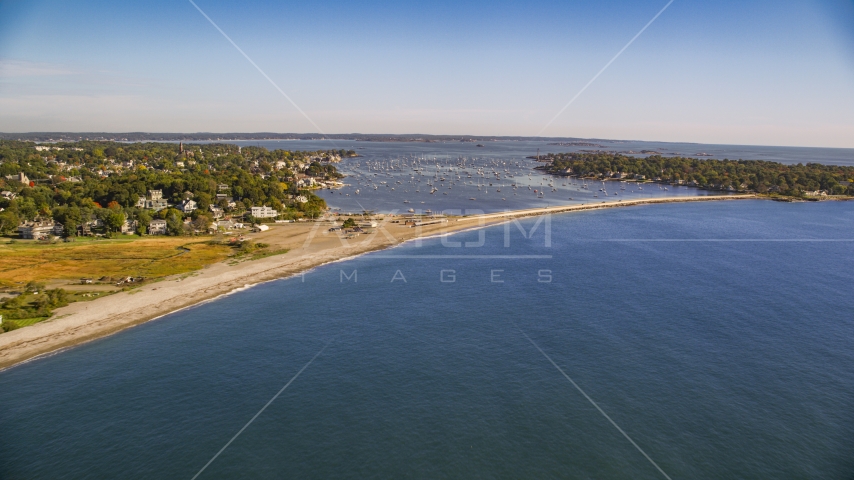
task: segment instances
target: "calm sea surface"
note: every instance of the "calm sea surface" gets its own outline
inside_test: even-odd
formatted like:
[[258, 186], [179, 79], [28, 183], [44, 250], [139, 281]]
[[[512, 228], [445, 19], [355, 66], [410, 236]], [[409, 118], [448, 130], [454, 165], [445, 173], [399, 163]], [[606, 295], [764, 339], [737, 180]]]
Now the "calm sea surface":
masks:
[[[665, 478], [640, 450], [672, 478], [853, 478], [854, 466], [854, 209], [850, 203], [737, 202], [660, 205], [562, 215], [453, 235], [404, 246], [317, 268], [304, 276], [271, 282], [0, 373], [0, 478], [191, 478], [326, 345], [326, 349], [206, 469], [198, 478]], [[637, 445], [637, 449], [554, 365], [560, 367]], [[484, 245], [453, 247], [454, 242]]]
[[811, 162], [838, 165], [854, 165], [854, 149], [715, 145], [625, 141], [593, 141], [597, 146], [568, 146], [552, 145], [545, 141], [505, 141], [483, 142], [481, 148], [473, 143], [376, 142], [279, 140], [227, 142], [242, 145], [257, 145], [272, 149], [300, 150], [339, 149], [353, 149], [362, 156], [343, 160], [337, 167], [346, 175], [344, 188], [316, 191], [332, 208], [345, 212], [360, 212], [367, 210], [382, 212], [404, 212], [408, 210], [459, 213], [461, 209], [468, 209], [469, 213], [501, 211], [505, 210], [647, 198], [720, 194], [693, 188], [656, 185], [637, 186], [631, 183], [609, 182], [584, 182], [573, 179], [547, 176], [532, 168], [543, 164], [526, 157], [538, 154], [592, 150], [623, 152], [657, 151], [665, 156], [707, 154], [702, 158], [767, 160], [790, 164]]
[[600, 151], [619, 152], [631, 155], [647, 156], [638, 152], [645, 150], [652, 151], [668, 156], [702, 157], [723, 159], [766, 160], [790, 164], [805, 163], [819, 163], [837, 165], [854, 165], [854, 148], [787, 147], [658, 142], [614, 140], [582, 140], [596, 145], [555, 145], [556, 142], [531, 140], [521, 141], [500, 141], [482, 142], [483, 148], [471, 142], [383, 142], [332, 140], [254, 140], [249, 141], [224, 141], [239, 145], [259, 145], [271, 149], [307, 150], [330, 149], [354, 149], [360, 154], [382, 156], [393, 158], [408, 156], [488, 157], [509, 159], [535, 155], [538, 148], [542, 154], [550, 153], [585, 151]]

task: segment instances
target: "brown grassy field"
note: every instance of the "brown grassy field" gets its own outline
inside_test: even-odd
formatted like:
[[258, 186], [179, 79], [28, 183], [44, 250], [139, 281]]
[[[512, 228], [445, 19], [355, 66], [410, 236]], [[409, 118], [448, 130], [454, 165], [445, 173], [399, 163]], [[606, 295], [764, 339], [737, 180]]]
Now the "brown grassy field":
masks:
[[116, 239], [92, 239], [86, 238], [67, 243], [44, 244], [28, 241], [7, 242], [0, 245], [0, 286], [15, 287], [30, 281], [45, 282], [53, 280], [77, 280], [81, 278], [122, 277], [130, 276], [150, 279], [189, 272], [225, 259], [232, 250], [228, 246], [210, 244], [207, 240], [176, 237], [128, 237]]

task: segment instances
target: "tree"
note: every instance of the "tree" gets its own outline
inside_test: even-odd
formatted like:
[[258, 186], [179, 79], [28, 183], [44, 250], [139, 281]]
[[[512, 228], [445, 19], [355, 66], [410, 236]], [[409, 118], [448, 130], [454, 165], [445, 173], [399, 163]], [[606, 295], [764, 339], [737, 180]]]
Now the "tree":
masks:
[[66, 237], [72, 236], [76, 234], [78, 226], [81, 224], [82, 216], [80, 208], [76, 206], [69, 207], [59, 207], [53, 210], [53, 219], [57, 222], [63, 225], [63, 235]]
[[32, 200], [28, 198], [24, 198], [19, 204], [18, 211], [20, 217], [27, 220], [34, 220], [37, 214], [38, 210]]
[[148, 226], [152, 219], [152, 217], [150, 213], [146, 211], [141, 211], [137, 216], [137, 220], [138, 224], [136, 234], [143, 235], [147, 233]]
[[63, 289], [59, 288], [57, 289], [48, 290], [45, 292], [48, 300], [48, 307], [52, 308], [56, 308], [64, 306], [68, 304], [67, 292]]
[[349, 228], [356, 227], [357, 225], [356, 221], [351, 217], [349, 217], [343, 222], [342, 226], [345, 228]]
[[16, 322], [9, 320], [5, 320], [0, 327], [5, 332], [7, 332], [20, 328], [20, 324], [19, 326]]
[[183, 220], [181, 216], [174, 212], [177, 211], [173, 211], [166, 217], [167, 225], [167, 234], [173, 236], [179, 236], [183, 235], [184, 231], [183, 224]]
[[208, 210], [211, 203], [212, 199], [211, 195], [205, 192], [201, 192], [195, 195], [195, 200], [197, 203], [197, 208], [203, 210]]
[[315, 204], [308, 204], [303, 208], [304, 212], [307, 217], [313, 219], [317, 218], [321, 215], [323, 211], [321, 207]]
[[23, 299], [20, 295], [8, 298], [2, 302], [2, 307], [6, 309], [16, 309], [23, 305]]
[[44, 283], [33, 281], [31, 281], [26, 284], [25, 288], [25, 292], [30, 293], [35, 293], [39, 291], [44, 289], [45, 285]]
[[106, 226], [109, 231], [115, 232], [120, 231], [126, 219], [124, 213], [120, 211], [113, 211], [105, 217], [104, 221]]
[[211, 217], [203, 214], [199, 214], [192, 222], [192, 226], [194, 230], [202, 232], [206, 232], [211, 225], [213, 221]]
[[283, 204], [277, 198], [273, 197], [270, 202], [270, 206], [278, 212], [282, 212], [285, 208]]
[[14, 232], [20, 221], [18, 216], [14, 211], [6, 210], [0, 213], [0, 234], [8, 234]]

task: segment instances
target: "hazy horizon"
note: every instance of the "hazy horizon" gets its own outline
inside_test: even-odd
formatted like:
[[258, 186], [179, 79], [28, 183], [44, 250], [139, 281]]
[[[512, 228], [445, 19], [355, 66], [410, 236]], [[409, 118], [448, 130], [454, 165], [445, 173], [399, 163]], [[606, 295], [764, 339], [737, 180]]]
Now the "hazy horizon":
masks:
[[[636, 143], [634, 142], [652, 143], [693, 144], [700, 145], [787, 148], [805, 148], [854, 150], [854, 147], [835, 147], [804, 145], [776, 145], [756, 143], [719, 143], [648, 139], [559, 136], [542, 137], [511, 135], [485, 135], [439, 133], [435, 134], [425, 133], [390, 133], [386, 132], [370, 133], [362, 132], [330, 133], [322, 134], [318, 132], [275, 132], [253, 131], [240, 132], [236, 131], [226, 132], [191, 131], [159, 132], [139, 131], [110, 131], [88, 132], [80, 131], [6, 132], [0, 132], [0, 134], [10, 138], [15, 135], [48, 135], [52, 134], [99, 135], [143, 134], [150, 135], [182, 135], [195, 136], [208, 135], [220, 137], [217, 141], [228, 141], [241, 142], [265, 140], [272, 141], [312, 141], [323, 140], [325, 136], [330, 140], [342, 140], [349, 136], [402, 137], [413, 137], [400, 142], [413, 141], [417, 138], [430, 137], [451, 137], [471, 139], [480, 139], [477, 141], [554, 141], [567, 140]], [[130, 142], [160, 141], [165, 142], [194, 142], [210, 140], [177, 137], [168, 139], [148, 139], [126, 140]], [[279, 138], [261, 137], [260, 134], [313, 136], [311, 138]], [[24, 139], [38, 143], [54, 143], [74, 140], [55, 139], [51, 140], [40, 140]], [[247, 135], [260, 135], [256, 138], [227, 138], [228, 134]], [[369, 139], [358, 139], [358, 141], [382, 141]]]

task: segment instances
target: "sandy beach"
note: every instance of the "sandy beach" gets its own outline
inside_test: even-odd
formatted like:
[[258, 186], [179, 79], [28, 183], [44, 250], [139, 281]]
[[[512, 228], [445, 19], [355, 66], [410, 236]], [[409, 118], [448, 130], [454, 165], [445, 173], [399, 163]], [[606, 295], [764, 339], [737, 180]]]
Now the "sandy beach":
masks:
[[329, 222], [278, 224], [267, 231], [249, 235], [253, 240], [288, 249], [287, 253], [257, 260], [237, 263], [227, 261], [214, 264], [191, 274], [164, 280], [88, 302], [78, 302], [56, 310], [53, 318], [0, 335], [0, 370], [33, 358], [105, 336], [187, 307], [263, 282], [299, 274], [321, 265], [397, 245], [415, 239], [501, 223], [511, 219], [539, 215], [652, 204], [750, 199], [756, 195], [714, 195], [595, 203], [511, 211], [498, 213], [449, 218], [447, 222], [410, 228], [399, 223], [390, 223], [400, 218], [385, 217], [372, 233], [348, 239], [329, 231]]

